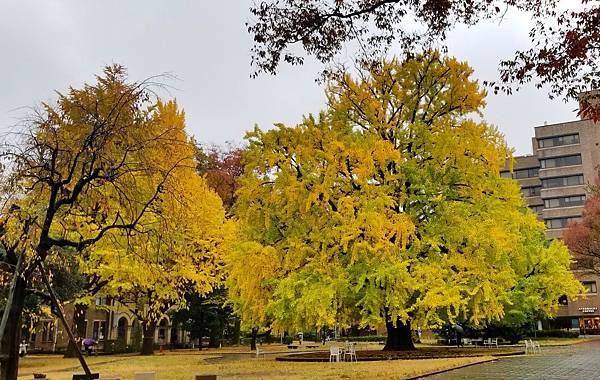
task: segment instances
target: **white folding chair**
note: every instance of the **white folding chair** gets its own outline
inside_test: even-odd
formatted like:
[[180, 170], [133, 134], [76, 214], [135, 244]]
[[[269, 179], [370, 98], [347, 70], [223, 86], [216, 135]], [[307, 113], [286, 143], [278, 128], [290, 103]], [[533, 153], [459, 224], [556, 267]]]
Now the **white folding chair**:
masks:
[[263, 358], [266, 358], [266, 352], [262, 350], [258, 347], [256, 349], [256, 356], [257, 360], [262, 354]]
[[356, 349], [356, 345], [354, 344], [350, 344], [346, 349], [344, 352], [344, 361], [346, 361], [346, 358], [348, 355], [351, 363], [354, 359], [354, 361], [357, 362]]
[[340, 349], [341, 348], [333, 346], [331, 347], [330, 348], [330, 357], [329, 361], [332, 362], [340, 362], [340, 358], [341, 354]]
[[530, 339], [529, 341], [530, 343], [531, 348], [534, 353], [536, 352], [540, 353], [541, 352], [541, 348], [539, 343], [537, 342], [535, 342]]

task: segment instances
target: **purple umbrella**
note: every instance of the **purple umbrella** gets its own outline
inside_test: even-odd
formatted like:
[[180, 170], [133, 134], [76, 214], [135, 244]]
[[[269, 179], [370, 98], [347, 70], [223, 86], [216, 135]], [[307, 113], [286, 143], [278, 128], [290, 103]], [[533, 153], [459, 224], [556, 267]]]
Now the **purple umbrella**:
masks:
[[85, 346], [92, 346], [96, 344], [96, 341], [93, 339], [91, 338], [87, 338], [82, 340], [82, 344]]

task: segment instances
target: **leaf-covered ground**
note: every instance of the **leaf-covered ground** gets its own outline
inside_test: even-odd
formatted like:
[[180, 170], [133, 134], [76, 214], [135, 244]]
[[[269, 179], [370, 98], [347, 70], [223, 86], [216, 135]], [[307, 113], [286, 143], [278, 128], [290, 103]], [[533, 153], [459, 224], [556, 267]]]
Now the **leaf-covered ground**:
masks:
[[[93, 372], [99, 372], [102, 377], [118, 377], [122, 380], [133, 379], [135, 372], [156, 371], [156, 378], [162, 380], [192, 380], [196, 374], [216, 374], [220, 380], [227, 379], [290, 379], [294, 380], [323, 379], [363, 379], [367, 378], [388, 379], [401, 379], [488, 360], [492, 357], [476, 357], [418, 360], [407, 360], [349, 363], [300, 363], [275, 361], [275, 355], [269, 355], [265, 358], [257, 359], [252, 354], [224, 354], [236, 357], [231, 360], [225, 357], [221, 358], [214, 354], [191, 352], [167, 353], [144, 357], [127, 355], [93, 357], [90, 366]], [[81, 373], [76, 360], [63, 358], [57, 355], [30, 355], [22, 360], [18, 380], [31, 379], [34, 372], [44, 373], [53, 380], [70, 380], [73, 373]]]
[[[400, 379], [490, 360], [501, 351], [482, 349], [487, 356], [458, 357], [452, 358], [391, 360], [387, 361], [365, 361], [354, 363], [284, 362], [274, 360], [284, 353], [298, 352], [278, 343], [260, 346], [268, 355], [259, 359], [245, 346], [230, 347], [204, 350], [200, 352], [195, 350], [184, 350], [160, 353], [150, 356], [143, 357], [136, 354], [118, 355], [103, 355], [86, 358], [92, 370], [100, 373], [102, 377], [118, 377], [122, 380], [131, 380], [136, 372], [155, 371], [159, 380], [178, 380], [193, 379], [195, 374], [216, 374], [220, 380], [227, 379], [290, 379], [294, 380], [315, 379], [363, 379], [367, 378], [386, 379]], [[60, 355], [29, 355], [20, 361], [19, 380], [31, 379], [34, 373], [44, 373], [54, 380], [70, 380], [73, 373], [81, 373], [78, 361], [74, 359], [65, 359]], [[539, 339], [542, 346], [567, 345], [589, 341], [589, 339], [553, 339]], [[382, 346], [378, 344], [360, 343], [359, 350], [380, 354]], [[417, 352], [430, 351], [436, 347], [419, 344]], [[332, 345], [342, 345], [338, 342], [328, 342], [325, 349]], [[306, 343], [299, 351], [306, 350]]]
[[[359, 361], [401, 360], [412, 359], [429, 359], [452, 358], [502, 356], [524, 354], [522, 347], [507, 347], [495, 349], [487, 348], [470, 348], [442, 347], [428, 347], [419, 349], [412, 351], [383, 351], [379, 350], [357, 351], [357, 357]], [[319, 352], [313, 352], [294, 355], [289, 355], [277, 357], [277, 361], [310, 362], [329, 362], [329, 351], [321, 351]]]

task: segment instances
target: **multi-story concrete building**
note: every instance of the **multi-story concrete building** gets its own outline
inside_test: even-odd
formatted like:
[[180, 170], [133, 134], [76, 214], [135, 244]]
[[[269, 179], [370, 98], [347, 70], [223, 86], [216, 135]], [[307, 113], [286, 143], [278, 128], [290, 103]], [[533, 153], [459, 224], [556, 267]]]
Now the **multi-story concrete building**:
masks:
[[[535, 128], [535, 135], [532, 140], [533, 155], [515, 157], [514, 167], [512, 173], [507, 170], [501, 172], [502, 176], [517, 179], [530, 208], [536, 212], [546, 225], [548, 238], [554, 239], [561, 238], [568, 224], [581, 218], [582, 212], [589, 186], [594, 184], [598, 175], [598, 168], [600, 164], [600, 124], [586, 119], [555, 124], [547, 124]], [[600, 333], [600, 298], [597, 293], [598, 276], [574, 269], [576, 275], [588, 289], [586, 298], [570, 301], [565, 299], [557, 314], [555, 325], [564, 328], [579, 328], [586, 333]]]

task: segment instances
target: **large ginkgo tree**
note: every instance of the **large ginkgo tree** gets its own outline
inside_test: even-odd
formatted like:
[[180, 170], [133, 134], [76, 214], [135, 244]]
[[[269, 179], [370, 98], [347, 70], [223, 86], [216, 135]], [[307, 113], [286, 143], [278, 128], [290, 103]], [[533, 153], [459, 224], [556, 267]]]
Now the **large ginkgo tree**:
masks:
[[[44, 103], [34, 109], [12, 133], [0, 138], [0, 284], [6, 295], [0, 323], [0, 380], [17, 378], [21, 324], [25, 300], [33, 284], [48, 276], [48, 264], [65, 263], [67, 254], [78, 263], [78, 273], [101, 279], [101, 283], [112, 291], [116, 288], [160, 293], [164, 304], [173, 305], [180, 301], [180, 287], [188, 286], [207, 293], [220, 278], [216, 272], [220, 264], [218, 244], [223, 241], [224, 211], [217, 194], [208, 189], [204, 180], [196, 174], [195, 150], [184, 128], [183, 115], [174, 102], [162, 102], [157, 94], [161, 87], [159, 77], [137, 82], [129, 81], [125, 67], [112, 64], [92, 82], [57, 95], [56, 101]], [[149, 305], [153, 315], [163, 310]], [[83, 369], [89, 371], [81, 357]]]
[[317, 116], [308, 116], [301, 124], [291, 127], [280, 125], [269, 131], [255, 130], [247, 135], [249, 147], [245, 157], [246, 167], [234, 211], [240, 223], [241, 242], [228, 258], [230, 292], [237, 311], [246, 322], [287, 331], [333, 325], [387, 328], [386, 350], [414, 349], [410, 330], [458, 322], [480, 325], [503, 318], [507, 309], [524, 308], [548, 313], [556, 306], [559, 295], [573, 295], [580, 289], [568, 269], [572, 259], [562, 242], [546, 242], [543, 224], [527, 209], [515, 181], [501, 178], [499, 172], [512, 154], [500, 132], [481, 120], [485, 93], [471, 77], [473, 71], [466, 63], [431, 52], [403, 61], [395, 59], [357, 71], [356, 76], [346, 72], [333, 76], [327, 88], [328, 107]]

